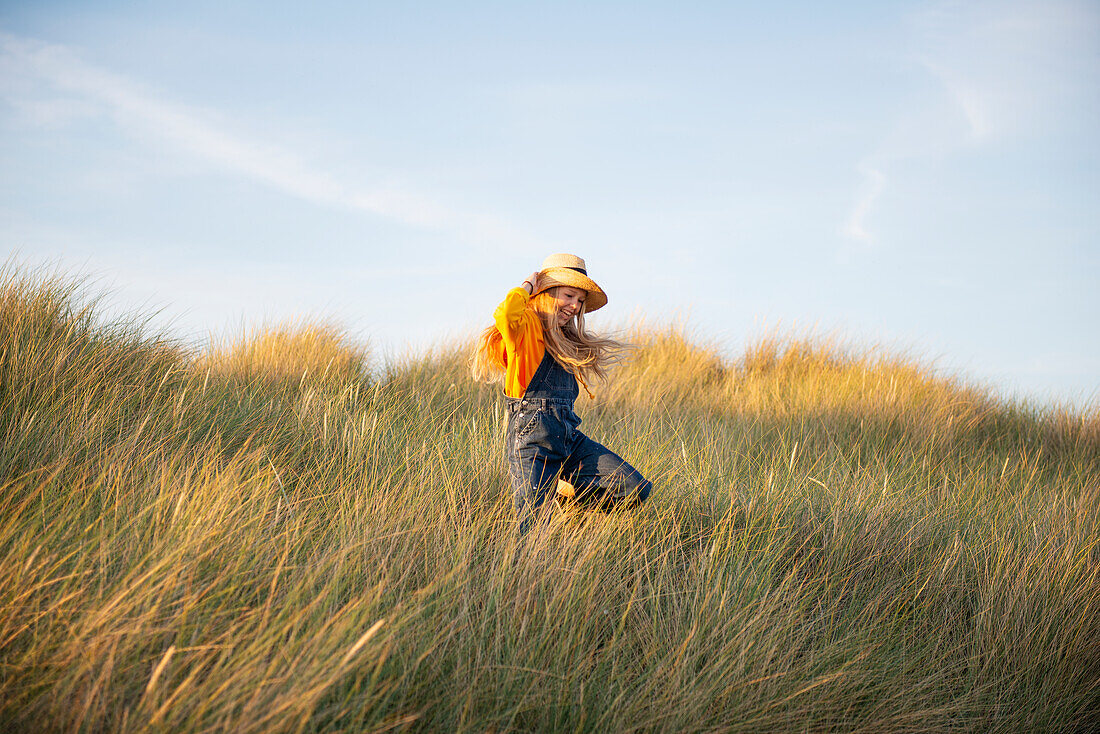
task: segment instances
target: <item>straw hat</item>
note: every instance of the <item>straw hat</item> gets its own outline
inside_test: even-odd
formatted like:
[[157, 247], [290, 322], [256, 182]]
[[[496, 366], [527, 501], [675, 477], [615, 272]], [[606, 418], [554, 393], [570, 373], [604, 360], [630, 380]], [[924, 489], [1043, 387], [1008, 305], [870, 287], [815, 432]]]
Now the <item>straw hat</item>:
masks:
[[560, 253], [550, 255], [543, 261], [539, 277], [539, 287], [536, 294], [557, 286], [568, 286], [585, 290], [588, 294], [584, 303], [586, 313], [594, 311], [606, 305], [608, 299], [604, 292], [587, 274], [584, 259], [571, 254]]

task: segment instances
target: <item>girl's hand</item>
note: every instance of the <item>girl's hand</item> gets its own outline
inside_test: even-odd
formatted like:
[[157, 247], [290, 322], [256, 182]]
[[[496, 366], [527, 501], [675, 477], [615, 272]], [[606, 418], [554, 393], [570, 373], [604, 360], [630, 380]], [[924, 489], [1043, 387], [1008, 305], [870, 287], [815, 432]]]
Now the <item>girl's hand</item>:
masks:
[[530, 294], [534, 293], [537, 289], [539, 275], [539, 271], [535, 271], [524, 281], [523, 286], [526, 291]]

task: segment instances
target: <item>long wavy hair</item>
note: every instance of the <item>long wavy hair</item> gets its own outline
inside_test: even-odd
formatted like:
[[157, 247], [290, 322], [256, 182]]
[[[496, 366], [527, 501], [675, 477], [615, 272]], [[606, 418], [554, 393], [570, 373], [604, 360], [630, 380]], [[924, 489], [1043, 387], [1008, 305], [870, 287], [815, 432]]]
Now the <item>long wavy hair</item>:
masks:
[[[583, 310], [561, 326], [558, 321], [558, 302], [554, 295], [560, 285], [533, 296], [526, 307], [537, 315], [542, 326], [545, 346], [555, 360], [575, 376], [588, 393], [592, 395], [588, 385], [605, 381], [611, 368], [622, 360], [629, 346], [611, 338], [597, 336], [585, 330]], [[507, 368], [507, 355], [502, 336], [494, 323], [480, 333], [473, 355], [471, 370], [475, 380], [490, 382], [502, 380]]]

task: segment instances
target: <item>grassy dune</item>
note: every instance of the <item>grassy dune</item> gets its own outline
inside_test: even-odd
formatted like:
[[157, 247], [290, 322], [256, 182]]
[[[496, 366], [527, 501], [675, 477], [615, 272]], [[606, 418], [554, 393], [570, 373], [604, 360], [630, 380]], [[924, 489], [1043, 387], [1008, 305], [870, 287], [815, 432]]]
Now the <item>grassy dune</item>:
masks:
[[634, 358], [596, 399], [579, 404], [586, 430], [635, 462], [657, 488], [637, 514], [559, 513], [543, 538], [517, 551], [504, 482], [500, 390], [470, 382], [462, 349], [441, 350], [368, 374], [365, 351], [325, 324], [305, 324], [248, 334], [195, 355], [126, 323], [101, 324], [70, 281], [8, 269], [0, 281], [0, 729], [82, 731], [875, 731], [1087, 731], [1100, 717], [1100, 414], [1015, 404], [941, 377], [912, 359], [810, 339], [767, 337], [732, 362], [675, 329], [639, 330]]

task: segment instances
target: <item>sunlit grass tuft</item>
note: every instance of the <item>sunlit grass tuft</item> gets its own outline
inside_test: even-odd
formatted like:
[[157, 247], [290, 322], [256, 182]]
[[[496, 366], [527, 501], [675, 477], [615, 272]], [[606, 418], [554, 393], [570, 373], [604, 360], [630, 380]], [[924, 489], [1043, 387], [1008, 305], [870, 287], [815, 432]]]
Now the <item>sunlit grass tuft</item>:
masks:
[[242, 334], [223, 340], [201, 355], [195, 367], [247, 382], [255, 380], [296, 385], [338, 385], [368, 378], [368, 352], [364, 347], [353, 342], [342, 329], [333, 324], [320, 321], [303, 321], [299, 323], [286, 323], [249, 330]]

